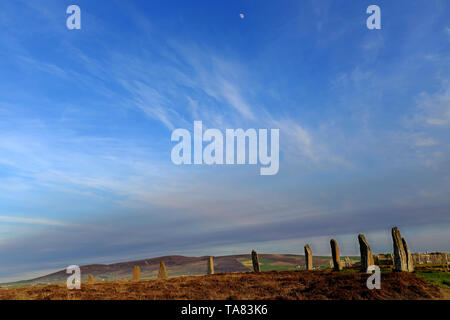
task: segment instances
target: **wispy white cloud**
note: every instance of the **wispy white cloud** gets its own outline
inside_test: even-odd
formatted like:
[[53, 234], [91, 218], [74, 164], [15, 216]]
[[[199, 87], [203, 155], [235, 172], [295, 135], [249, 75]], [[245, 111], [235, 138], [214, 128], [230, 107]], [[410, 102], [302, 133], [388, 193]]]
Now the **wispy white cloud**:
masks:
[[438, 145], [438, 142], [433, 139], [434, 138], [426, 137], [421, 137], [414, 140], [414, 145], [418, 147], [430, 147]]
[[318, 161], [318, 156], [316, 146], [313, 141], [311, 134], [303, 127], [299, 124], [291, 120], [277, 120], [273, 119], [270, 124], [275, 128], [279, 128], [283, 138], [285, 138], [282, 145], [282, 149], [286, 148], [285, 152], [291, 156], [295, 155], [305, 157], [310, 160], [314, 161]]
[[155, 89], [146, 84], [139, 82], [135, 82], [134, 84], [128, 87], [132, 95], [132, 100], [134, 100], [136, 106], [142, 110], [148, 116], [157, 120], [161, 121], [167, 128], [171, 130], [176, 129], [171, 119], [179, 119], [180, 117], [177, 112], [173, 110], [170, 106], [171, 102], [168, 98], [164, 96]]
[[368, 55], [377, 56], [383, 48], [385, 44], [385, 42], [384, 38], [381, 33], [370, 33], [364, 40], [362, 44], [362, 48]]
[[443, 89], [438, 92], [432, 93], [423, 92], [419, 95], [418, 102], [419, 114], [418, 112], [417, 119], [426, 125], [433, 126], [446, 126], [450, 125], [450, 84], [447, 84]]
[[[253, 109], [245, 96], [252, 90], [252, 83], [247, 80], [246, 73], [246, 68], [240, 63], [229, 58], [225, 58], [221, 55], [205, 47], [201, 48], [195, 45], [184, 45], [171, 41], [169, 44], [171, 48], [177, 55], [188, 71], [184, 72], [178, 70], [178, 75], [174, 78], [179, 80], [185, 85], [214, 99], [218, 102], [224, 104], [237, 112], [237, 116], [250, 120], [256, 119]], [[208, 112], [218, 112], [210, 107]]]
[[66, 227], [70, 226], [74, 226], [72, 224], [59, 221], [41, 218], [25, 218], [13, 216], [0, 216], [0, 222], [9, 223], [29, 224], [34, 225], [56, 226]]
[[249, 119], [256, 119], [252, 112], [251, 108], [241, 95], [238, 88], [233, 84], [225, 80], [223, 80], [219, 85], [221, 88], [221, 94], [230, 105], [237, 110], [240, 114]]

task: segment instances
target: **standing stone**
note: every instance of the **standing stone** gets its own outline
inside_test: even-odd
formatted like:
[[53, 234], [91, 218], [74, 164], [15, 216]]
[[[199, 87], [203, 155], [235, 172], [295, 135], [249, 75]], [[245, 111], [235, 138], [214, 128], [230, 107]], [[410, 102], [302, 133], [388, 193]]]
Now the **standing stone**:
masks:
[[360, 248], [361, 264], [361, 271], [365, 273], [367, 272], [369, 266], [374, 265], [374, 259], [370, 247], [363, 234], [359, 234], [358, 237], [359, 244]]
[[161, 261], [160, 263], [160, 267], [158, 275], [158, 279], [167, 279], [168, 277], [168, 275], [164, 261]]
[[379, 255], [372, 255], [374, 260], [374, 264], [377, 265], [381, 264], [380, 263]]
[[138, 266], [134, 266], [133, 273], [133, 281], [134, 281], [138, 282], [140, 279], [140, 267]]
[[259, 258], [257, 253], [254, 249], [252, 252], [252, 260], [254, 272], [258, 272], [257, 273], [261, 272], [259, 260]]
[[338, 271], [342, 270], [342, 265], [340, 260], [340, 256], [338, 244], [337, 244], [336, 240], [332, 239], [331, 238], [330, 242], [332, 253], [333, 265], [333, 269], [334, 271]]
[[447, 271], [448, 273], [449, 267], [448, 254], [446, 253], [445, 252], [446, 266]]
[[408, 247], [405, 239], [403, 238], [402, 237], [402, 242], [406, 256], [407, 267], [407, 271], [409, 272], [413, 272], [414, 270], [414, 263], [412, 255]]
[[345, 266], [348, 267], [352, 267], [352, 263], [351, 259], [347, 256], [345, 259]]
[[210, 275], [214, 274], [214, 261], [212, 256], [211, 255], [208, 259], [208, 274]]
[[394, 261], [395, 271], [406, 271], [408, 270], [407, 263], [407, 258], [406, 253], [404, 249], [402, 238], [400, 232], [397, 227], [393, 227], [395, 228], [392, 228], [393, 248], [394, 252]]
[[94, 282], [94, 278], [92, 274], [89, 274], [88, 277], [88, 282], [89, 284], [93, 284]]
[[313, 263], [312, 256], [312, 252], [308, 244], [304, 247], [305, 255], [306, 270], [313, 270]]

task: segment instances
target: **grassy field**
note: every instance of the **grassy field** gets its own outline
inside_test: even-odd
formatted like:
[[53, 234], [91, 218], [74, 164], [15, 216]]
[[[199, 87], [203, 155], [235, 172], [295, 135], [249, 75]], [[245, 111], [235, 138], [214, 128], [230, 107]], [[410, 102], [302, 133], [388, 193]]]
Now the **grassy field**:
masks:
[[[300, 263], [289, 262], [277, 260], [269, 259], [262, 257], [259, 258], [260, 263], [261, 271], [265, 272], [266, 271], [287, 271], [304, 270], [305, 268], [304, 263], [298, 264]], [[315, 262], [315, 268], [320, 269], [326, 269], [331, 268], [329, 263], [324, 263], [327, 262], [332, 258], [327, 256], [314, 256], [314, 259], [318, 260], [322, 260], [321, 264], [319, 265]], [[238, 259], [239, 262], [251, 270], [253, 270], [252, 260], [247, 258]], [[357, 262], [361, 259], [356, 256], [349, 256], [350, 259], [353, 263]]]
[[446, 289], [450, 290], [450, 274], [449, 272], [437, 271], [417, 271], [416, 274], [437, 286]]
[[413, 273], [399, 273], [391, 272], [383, 275], [383, 284], [381, 290], [369, 290], [366, 285], [367, 275], [362, 273], [353, 273], [333, 272], [329, 271], [276, 271], [257, 273], [250, 272], [242, 273], [230, 273], [205, 276], [176, 277], [165, 280], [152, 279], [138, 282], [128, 281], [100, 282], [93, 284], [82, 284], [81, 290], [68, 290], [63, 284], [43, 286], [36, 286], [13, 289], [0, 289], [0, 300], [117, 300], [180, 300], [218, 300], [288, 299], [301, 300], [354, 300], [443, 299], [439, 288]]
[[[287, 271], [298, 270], [300, 269], [296, 264], [283, 262], [262, 258], [259, 259], [260, 263], [261, 271]], [[253, 269], [252, 263], [252, 259], [247, 259], [243, 258], [238, 260], [240, 262], [251, 270]]]

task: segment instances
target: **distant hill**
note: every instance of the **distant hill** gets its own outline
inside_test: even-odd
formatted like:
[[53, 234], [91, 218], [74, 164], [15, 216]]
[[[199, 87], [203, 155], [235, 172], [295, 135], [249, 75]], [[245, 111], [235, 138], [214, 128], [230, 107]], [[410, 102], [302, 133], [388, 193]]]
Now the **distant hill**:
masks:
[[[86, 281], [89, 274], [92, 274], [97, 281], [108, 281], [127, 280], [132, 279], [133, 267], [138, 265], [141, 269], [141, 279], [148, 279], [157, 277], [160, 261], [164, 261], [170, 277], [175, 276], [183, 276], [204, 275], [207, 271], [207, 256], [199, 257], [189, 257], [177, 255], [168, 256], [111, 264], [97, 264], [81, 266], [82, 281]], [[270, 271], [274, 270], [279, 271], [298, 270], [303, 268], [305, 261], [304, 256], [284, 254], [259, 254], [262, 271]], [[251, 256], [249, 255], [238, 255], [220, 256], [214, 257], [215, 271], [217, 273], [244, 272], [252, 270]], [[65, 269], [54, 273], [34, 279], [5, 284], [1, 285], [9, 287], [29, 285], [48, 284], [65, 282], [68, 276]], [[321, 267], [329, 266], [330, 257], [313, 257], [314, 266]]]

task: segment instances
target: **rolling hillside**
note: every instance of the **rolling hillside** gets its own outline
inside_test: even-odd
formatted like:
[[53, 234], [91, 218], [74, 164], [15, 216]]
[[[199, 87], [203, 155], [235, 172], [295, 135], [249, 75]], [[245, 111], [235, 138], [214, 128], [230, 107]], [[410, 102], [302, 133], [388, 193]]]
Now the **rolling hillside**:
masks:
[[[183, 276], [204, 275], [207, 271], [207, 257], [190, 257], [173, 255], [168, 256], [111, 264], [97, 264], [81, 266], [82, 277], [82, 281], [86, 281], [89, 274], [92, 274], [97, 281], [107, 281], [128, 280], [132, 278], [132, 273], [133, 267], [137, 265], [141, 268], [141, 279], [149, 279], [157, 277], [160, 261], [164, 261], [168, 270], [169, 276]], [[305, 262], [304, 256], [283, 254], [260, 254], [260, 260], [262, 271], [279, 271], [298, 270], [303, 268]], [[251, 270], [251, 256], [249, 255], [240, 255], [220, 256], [214, 257], [215, 267], [215, 273], [245, 272]], [[65, 282], [68, 276], [64, 270], [34, 279], [5, 284], [2, 284], [2, 287], [24, 286], [42, 284], [47, 284]], [[314, 265], [324, 267], [329, 265], [330, 257], [314, 257]]]

